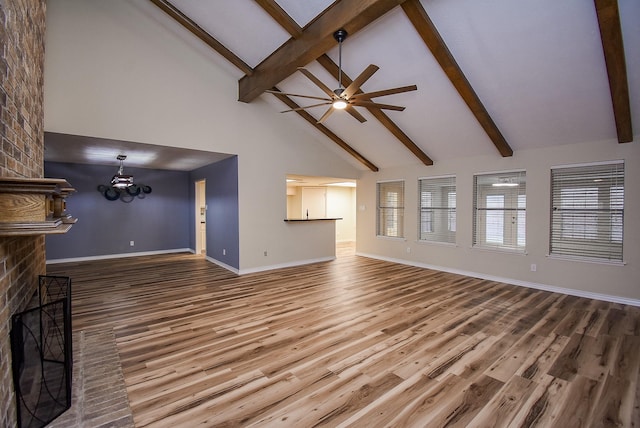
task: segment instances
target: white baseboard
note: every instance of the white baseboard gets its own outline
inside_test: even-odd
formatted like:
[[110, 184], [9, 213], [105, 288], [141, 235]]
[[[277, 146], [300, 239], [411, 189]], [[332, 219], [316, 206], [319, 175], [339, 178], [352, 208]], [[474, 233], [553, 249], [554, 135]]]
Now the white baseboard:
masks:
[[[561, 287], [490, 275], [440, 266], [387, 257], [366, 253], [356, 252], [356, 255], [364, 257], [423, 268], [441, 271], [499, 282], [546, 291], [628, 305], [640, 307], [640, 300]], [[238, 269], [207, 256], [206, 260], [234, 273], [240, 275], [267, 271], [277, 269], [330, 261], [335, 260], [335, 256], [289, 262], [280, 264], [263, 266], [245, 269]], [[97, 260], [165, 254], [186, 252], [195, 253], [193, 249], [187, 248], [177, 249], [152, 251], [83, 257], [47, 260], [45, 264], [53, 264]]]
[[131, 257], [144, 256], [166, 254], [187, 252], [194, 253], [194, 250], [189, 248], [184, 248], [180, 249], [160, 250], [154, 251], [140, 252], [104, 255], [70, 258], [47, 260], [45, 264], [53, 264], [75, 262], [88, 261], [109, 259]]
[[213, 258], [205, 255], [205, 259], [210, 262], [219, 266], [234, 273], [238, 275], [239, 274], [239, 270], [237, 268], [233, 267]]
[[386, 257], [372, 254], [356, 252], [356, 255], [364, 257], [423, 268], [441, 271], [473, 277], [525, 287], [546, 291], [610, 302], [640, 307], [640, 300], [611, 295], [597, 293], [536, 283], [509, 278], [500, 277], [486, 274], [462, 270], [399, 259]]
[[[320, 258], [297, 261], [273, 265], [263, 266], [241, 270], [208, 256], [204, 256], [206, 260], [234, 273], [240, 275], [296, 266], [335, 260], [335, 256]], [[71, 258], [47, 260], [45, 264], [52, 264], [87, 261], [129, 257], [155, 255], [175, 253], [188, 252], [195, 254], [195, 250], [188, 248], [178, 249], [154, 251], [131, 253], [118, 254], [94, 256]]]
[[241, 275], [266, 271], [277, 269], [299, 266], [316, 263], [325, 262], [331, 261], [336, 259], [335, 255], [334, 256], [326, 257], [296, 261], [273, 265], [255, 267], [255, 268], [242, 269], [238, 272]]

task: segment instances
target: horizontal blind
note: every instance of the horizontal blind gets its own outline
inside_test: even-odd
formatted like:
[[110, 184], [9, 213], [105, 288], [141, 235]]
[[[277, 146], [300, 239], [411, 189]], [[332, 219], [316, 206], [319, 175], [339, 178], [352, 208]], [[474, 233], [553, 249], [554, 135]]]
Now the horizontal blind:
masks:
[[420, 240], [437, 242], [456, 243], [456, 176], [449, 177], [427, 178], [423, 178], [419, 180], [419, 226], [418, 235]]
[[474, 193], [473, 198], [474, 202], [473, 219], [473, 246], [501, 249], [524, 252], [526, 243], [526, 171], [521, 171], [474, 175]]
[[624, 183], [624, 162], [613, 163], [556, 168], [551, 170], [551, 213], [550, 254], [555, 255], [611, 261], [623, 261]]
[[381, 182], [377, 183], [377, 235], [391, 237], [404, 237], [404, 181], [389, 181], [387, 182]]

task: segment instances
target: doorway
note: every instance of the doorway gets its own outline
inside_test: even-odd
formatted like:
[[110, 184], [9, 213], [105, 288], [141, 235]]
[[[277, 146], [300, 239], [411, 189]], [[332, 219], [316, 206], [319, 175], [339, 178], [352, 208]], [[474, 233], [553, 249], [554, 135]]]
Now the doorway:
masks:
[[336, 223], [336, 255], [355, 254], [356, 230], [356, 219], [357, 215], [356, 202], [356, 180], [339, 178], [307, 176], [287, 174], [286, 178], [287, 196], [287, 218], [301, 220], [309, 219], [326, 218], [341, 218]]
[[196, 249], [195, 247], [196, 254], [206, 255], [206, 213], [207, 209], [206, 198], [206, 180], [203, 179], [195, 182], [195, 235]]

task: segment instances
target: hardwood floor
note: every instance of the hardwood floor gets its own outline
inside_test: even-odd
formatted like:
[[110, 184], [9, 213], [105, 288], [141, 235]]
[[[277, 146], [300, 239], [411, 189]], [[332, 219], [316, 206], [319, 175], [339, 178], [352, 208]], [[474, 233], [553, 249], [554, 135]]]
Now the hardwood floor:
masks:
[[539, 427], [640, 426], [640, 308], [534, 290], [478, 279], [358, 257], [344, 248], [336, 261], [237, 277], [195, 255], [183, 254], [51, 265], [48, 273], [73, 277], [73, 330], [113, 329], [135, 423], [138, 427], [250, 426], [293, 426]]

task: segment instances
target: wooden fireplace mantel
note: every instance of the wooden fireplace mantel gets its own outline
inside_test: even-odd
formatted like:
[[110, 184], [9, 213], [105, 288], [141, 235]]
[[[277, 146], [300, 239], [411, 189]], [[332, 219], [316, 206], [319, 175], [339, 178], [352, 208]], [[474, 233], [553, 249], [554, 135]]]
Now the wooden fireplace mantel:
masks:
[[0, 236], [24, 236], [46, 234], [57, 234], [66, 233], [77, 220], [66, 213], [66, 197], [76, 191], [65, 179], [43, 178], [20, 178], [0, 177]]

